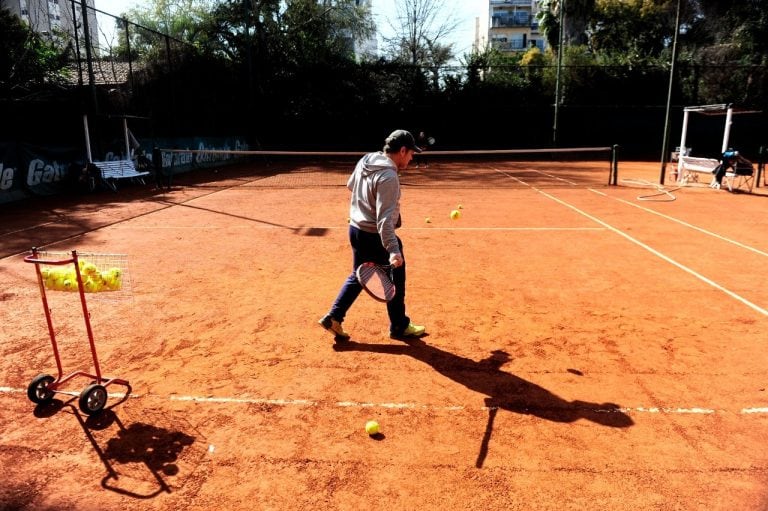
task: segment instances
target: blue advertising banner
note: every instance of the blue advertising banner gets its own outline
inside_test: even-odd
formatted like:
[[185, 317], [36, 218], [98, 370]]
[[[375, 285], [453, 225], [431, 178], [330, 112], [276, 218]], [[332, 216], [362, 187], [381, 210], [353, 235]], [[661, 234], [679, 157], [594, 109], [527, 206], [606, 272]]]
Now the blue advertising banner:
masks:
[[162, 149], [170, 149], [183, 152], [162, 152], [163, 169], [169, 170], [174, 174], [185, 172], [198, 168], [205, 168], [224, 163], [234, 163], [245, 158], [245, 155], [217, 153], [198, 153], [198, 151], [214, 150], [225, 151], [248, 151], [250, 148], [244, 137], [209, 137], [205, 138], [157, 139], [150, 140], [140, 139], [141, 149], [150, 160], [152, 148], [156, 146]]
[[18, 144], [0, 142], [0, 203], [16, 200], [26, 197], [25, 191], [22, 186], [22, 181], [18, 176], [18, 158], [16, 148]]
[[[84, 148], [69, 146], [39, 146], [31, 144], [6, 142], [0, 141], [0, 204], [17, 200], [34, 195], [50, 195], [78, 190], [78, 177], [87, 164]], [[177, 139], [140, 139], [136, 141], [131, 157], [135, 160], [141, 155], [151, 161], [153, 148], [178, 150], [182, 152], [162, 152], [163, 171], [169, 174], [176, 174], [213, 166], [238, 162], [246, 156], [229, 153], [200, 153], [199, 151], [215, 150], [224, 151], [246, 151], [250, 149], [244, 137], [218, 137], [202, 138], [196, 137]], [[94, 160], [104, 161], [124, 159], [124, 154], [109, 152], [100, 160], [94, 154]]]

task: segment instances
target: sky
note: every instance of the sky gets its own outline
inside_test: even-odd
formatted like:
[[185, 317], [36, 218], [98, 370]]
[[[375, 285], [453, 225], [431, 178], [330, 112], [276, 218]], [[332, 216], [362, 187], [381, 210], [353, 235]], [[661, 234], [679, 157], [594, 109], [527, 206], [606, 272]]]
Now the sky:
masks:
[[[471, 52], [475, 37], [476, 18], [480, 17], [480, 34], [482, 38], [487, 38], [487, 32], [489, 4], [489, 0], [437, 0], [442, 2], [447, 11], [453, 13], [453, 17], [459, 25], [449, 41], [453, 43], [454, 54], [459, 57]], [[389, 24], [386, 20], [396, 17], [395, 0], [372, 0], [374, 16], [379, 32], [387, 34], [390, 30]]]
[[[459, 58], [471, 51], [475, 36], [475, 19], [480, 16], [481, 37], [487, 37], [487, 32], [489, 4], [488, 0], [440, 0], [448, 11], [454, 13], [453, 18], [459, 23], [449, 42], [453, 43], [454, 54]], [[395, 0], [372, 0], [374, 18], [380, 33], [388, 34], [390, 29], [387, 20], [395, 18]], [[148, 0], [142, 0], [138, 2], [134, 0], [95, 0], [95, 8], [117, 16], [135, 5], [147, 3]], [[101, 30], [108, 30], [112, 27], [100, 27]]]

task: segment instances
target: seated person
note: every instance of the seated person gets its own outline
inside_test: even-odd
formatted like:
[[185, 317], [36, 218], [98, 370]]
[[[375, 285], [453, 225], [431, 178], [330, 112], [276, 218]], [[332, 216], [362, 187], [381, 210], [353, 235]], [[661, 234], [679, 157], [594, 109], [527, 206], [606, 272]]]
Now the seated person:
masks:
[[714, 176], [712, 181], [709, 186], [716, 189], [721, 188], [723, 178], [730, 169], [733, 173], [741, 175], [752, 175], [753, 171], [751, 162], [732, 149], [729, 149], [722, 154], [721, 163], [713, 170]]

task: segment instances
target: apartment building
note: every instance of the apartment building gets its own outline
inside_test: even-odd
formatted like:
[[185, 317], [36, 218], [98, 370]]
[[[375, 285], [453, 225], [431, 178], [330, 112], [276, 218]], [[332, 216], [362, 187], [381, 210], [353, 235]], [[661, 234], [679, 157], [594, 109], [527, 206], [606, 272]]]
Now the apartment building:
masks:
[[[54, 37], [62, 35], [66, 38], [73, 38], [76, 30], [80, 40], [84, 36], [82, 18], [83, 13], [82, 0], [0, 0], [0, 6], [18, 16], [36, 32]], [[89, 32], [93, 40], [98, 40], [98, 30], [95, 12], [91, 9], [86, 9], [88, 13]], [[94, 0], [86, 0], [86, 6], [94, 8]]]
[[534, 45], [543, 51], [546, 46], [546, 40], [543, 34], [539, 32], [539, 26], [537, 15], [540, 9], [540, 0], [489, 0], [489, 14], [490, 18], [489, 39], [492, 47], [505, 52], [523, 52]]

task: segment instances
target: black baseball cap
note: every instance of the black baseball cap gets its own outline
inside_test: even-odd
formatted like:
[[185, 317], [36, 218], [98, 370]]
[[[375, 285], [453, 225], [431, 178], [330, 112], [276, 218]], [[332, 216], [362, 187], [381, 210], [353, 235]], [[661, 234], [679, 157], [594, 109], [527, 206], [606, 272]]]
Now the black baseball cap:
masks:
[[387, 153], [393, 153], [399, 151], [402, 146], [417, 153], [422, 153], [422, 148], [416, 145], [415, 139], [411, 133], [405, 130], [395, 130], [386, 138], [383, 150]]

